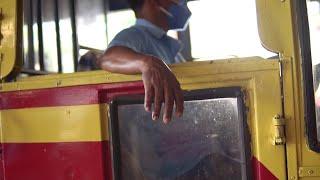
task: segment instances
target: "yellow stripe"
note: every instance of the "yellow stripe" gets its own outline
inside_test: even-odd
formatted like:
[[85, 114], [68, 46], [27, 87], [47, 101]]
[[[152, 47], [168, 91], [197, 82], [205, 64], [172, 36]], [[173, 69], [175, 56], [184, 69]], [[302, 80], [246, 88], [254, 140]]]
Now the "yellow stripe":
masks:
[[93, 105], [73, 106], [61, 107], [39, 108], [12, 110], [1, 111], [1, 122], [2, 134], [1, 143], [30, 143], [61, 142], [99, 141], [108, 139], [107, 105]]

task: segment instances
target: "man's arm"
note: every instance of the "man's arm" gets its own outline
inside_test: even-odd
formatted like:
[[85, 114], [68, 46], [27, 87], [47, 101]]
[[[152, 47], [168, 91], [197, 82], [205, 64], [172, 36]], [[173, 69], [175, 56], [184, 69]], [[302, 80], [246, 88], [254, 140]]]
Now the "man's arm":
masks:
[[183, 94], [180, 85], [175, 76], [171, 71], [169, 67], [161, 60], [155, 57], [138, 53], [128, 48], [119, 46], [109, 48], [98, 60], [98, 65], [103, 69], [114, 73], [129, 74], [140, 74], [141, 72], [145, 90], [145, 107], [146, 111], [151, 112], [152, 101], [154, 104], [154, 109], [152, 115], [153, 120], [157, 120], [160, 115], [162, 103], [164, 102], [165, 106], [163, 119], [164, 123], [169, 123], [172, 117], [173, 107], [175, 103], [176, 107], [175, 111], [177, 116], [181, 116], [183, 112], [184, 106]]

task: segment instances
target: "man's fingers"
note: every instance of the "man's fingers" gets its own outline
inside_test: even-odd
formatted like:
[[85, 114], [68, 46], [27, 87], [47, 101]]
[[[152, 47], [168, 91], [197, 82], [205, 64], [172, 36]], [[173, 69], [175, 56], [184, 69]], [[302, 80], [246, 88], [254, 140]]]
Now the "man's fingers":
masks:
[[157, 120], [159, 118], [161, 110], [161, 108], [163, 100], [163, 87], [161, 86], [157, 86], [159, 87], [154, 87], [154, 93], [155, 91], [154, 98], [154, 110], [152, 115], [152, 119], [155, 120]]
[[147, 83], [146, 82], [144, 86], [145, 88], [145, 103], [144, 101], [145, 109], [146, 111], [151, 112], [152, 101], [153, 97], [153, 89], [151, 85]]
[[178, 88], [174, 90], [175, 101], [176, 109], [175, 107], [175, 112], [176, 116], [181, 117], [183, 113], [184, 109], [184, 98], [183, 93], [179, 85]]
[[165, 87], [164, 98], [165, 96], [165, 104], [163, 120], [166, 124], [170, 122], [172, 117], [173, 108], [174, 104], [174, 97], [173, 90], [171, 88], [167, 87]]

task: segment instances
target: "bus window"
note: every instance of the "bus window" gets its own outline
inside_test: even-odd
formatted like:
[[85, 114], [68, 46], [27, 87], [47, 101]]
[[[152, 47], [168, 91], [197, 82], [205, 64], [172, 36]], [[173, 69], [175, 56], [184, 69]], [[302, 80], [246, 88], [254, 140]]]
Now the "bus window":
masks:
[[190, 20], [190, 31], [192, 55], [194, 59], [199, 59], [208, 60], [235, 57], [239, 57], [260, 56], [266, 58], [268, 58], [276, 55], [268, 51], [261, 45], [258, 32], [255, 0], [234, 0], [224, 1], [203, 0], [199, 1], [190, 1], [188, 5], [193, 14]]
[[57, 0], [41, 0], [37, 1], [25, 0], [23, 4], [24, 8], [24, 26], [23, 30], [24, 54], [24, 65], [22, 73], [30, 75], [41, 75], [53, 73], [69, 73], [74, 72], [76, 56], [74, 50], [78, 48], [78, 46], [73, 35], [76, 34], [75, 29], [72, 25], [72, 20], [74, 16], [74, 10], [71, 1]]
[[40, 71], [41, 70], [40, 66], [39, 51], [39, 43], [38, 45], [39, 40], [39, 36], [38, 31], [39, 29], [37, 21], [37, 16], [38, 12], [37, 3], [34, 1], [29, 0], [25, 0], [24, 3], [24, 23], [23, 27], [24, 57], [24, 68], [27, 69], [36, 71]]
[[60, 47], [61, 47], [61, 58], [62, 72], [65, 73], [70, 73], [74, 72], [75, 64], [74, 66], [75, 60], [74, 51], [73, 51], [76, 45], [73, 44], [73, 36], [71, 16], [71, 6], [69, 2], [64, 0], [58, 0], [59, 12], [58, 10], [59, 16], [60, 37], [60, 41], [62, 40], [63, 42]]
[[[40, 0], [36, 1], [26, 0], [24, 3], [24, 18], [25, 22], [24, 31], [24, 58], [25, 64], [24, 69], [37, 75], [52, 73], [71, 73], [77, 71], [77, 66], [81, 57], [91, 49], [105, 50], [111, 41], [117, 33], [135, 23], [134, 11], [130, 10], [125, 0], [119, 1], [108, 1], [98, 0], [88, 1], [84, 0], [74, 1], [50, 0]], [[179, 38], [184, 44], [184, 48], [182, 54], [186, 60], [195, 60], [193, 59], [209, 60], [236, 57], [259, 56], [268, 58], [276, 55], [264, 49], [260, 43], [258, 32], [256, 15], [255, 0], [233, 0], [226, 2], [222, 1], [202, 0], [200, 1], [189, 1], [188, 5], [193, 14], [190, 20], [190, 25], [185, 32], [178, 33], [170, 31], [168, 34], [175, 38]]]
[[[191, 98], [186, 96], [185, 108], [185, 112], [182, 118], [175, 119], [166, 126], [160, 121], [152, 121], [150, 114], [146, 113], [143, 106], [143, 102], [133, 101], [126, 99], [117, 101], [111, 105], [112, 140], [114, 147], [114, 161], [115, 179], [123, 180], [136, 179], [168, 179], [172, 180], [211, 179], [224, 179], [227, 177], [239, 177], [239, 179], [247, 179], [250, 173], [248, 174], [250, 153], [249, 141], [246, 137], [245, 119], [242, 112], [244, 106], [241, 99], [228, 94], [226, 89], [218, 89], [214, 91], [204, 91]], [[225, 93], [225, 98], [216, 98], [212, 95], [219, 91]], [[203, 96], [203, 92], [208, 94], [202, 99], [195, 99]]]
[[316, 108], [315, 108], [317, 123], [317, 129], [318, 133], [317, 137], [319, 142], [320, 140], [320, 85], [320, 50], [319, 52], [320, 46], [320, 5], [319, 1], [311, 1], [307, 0], [308, 16], [309, 22], [310, 36], [311, 50], [312, 62], [313, 72], [314, 86], [315, 100], [315, 104]]
[[57, 37], [56, 28], [54, 7], [55, 7], [54, 1], [50, 0], [44, 0], [40, 3], [41, 8], [42, 22], [42, 28], [43, 48], [43, 58], [46, 59], [46, 60], [43, 65], [46, 70], [50, 72], [59, 72], [58, 61], [58, 56]]
[[81, 50], [81, 46], [104, 50], [107, 48], [107, 38], [106, 19], [105, 14], [106, 16], [106, 10], [104, 6], [104, 1], [100, 0], [95, 0], [89, 1], [85, 0], [81, 0], [76, 2], [77, 8], [76, 14], [77, 20], [77, 29], [78, 41]]
[[124, 9], [126, 10], [110, 11], [107, 15], [107, 25], [108, 39], [108, 43], [110, 43], [113, 38], [122, 30], [134, 25], [136, 19], [133, 11], [128, 9]]

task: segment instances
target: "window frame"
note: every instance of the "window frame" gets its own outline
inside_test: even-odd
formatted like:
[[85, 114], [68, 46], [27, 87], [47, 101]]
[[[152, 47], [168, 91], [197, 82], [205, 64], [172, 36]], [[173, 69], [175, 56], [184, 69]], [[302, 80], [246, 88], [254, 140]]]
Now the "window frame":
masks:
[[315, 107], [314, 83], [313, 74], [312, 59], [311, 52], [310, 33], [308, 15], [307, 4], [307, 0], [303, 1], [294, 1], [295, 3], [296, 16], [298, 41], [299, 42], [302, 70], [303, 87], [304, 95], [304, 110], [305, 127], [306, 125], [307, 142], [308, 146], [311, 150], [315, 152], [320, 153], [320, 143], [317, 137], [318, 132], [317, 131], [317, 123]]
[[[252, 156], [250, 142], [251, 144], [251, 137], [249, 131], [247, 115], [246, 116], [247, 109], [245, 103], [245, 94], [240, 87], [228, 87], [224, 88], [206, 89], [200, 90], [196, 90], [184, 92], [184, 101], [193, 101], [210, 99], [231, 98], [237, 98], [239, 118], [241, 122], [240, 135], [243, 139], [244, 144], [244, 148], [246, 174], [248, 180], [252, 180], [253, 178], [251, 159]], [[111, 156], [113, 176], [113, 180], [121, 180], [121, 153], [120, 136], [119, 138], [120, 132], [118, 118], [118, 106], [122, 105], [143, 104], [144, 102], [144, 95], [133, 95], [131, 96], [120, 96], [115, 98], [110, 102], [109, 107], [109, 128], [110, 136]]]

